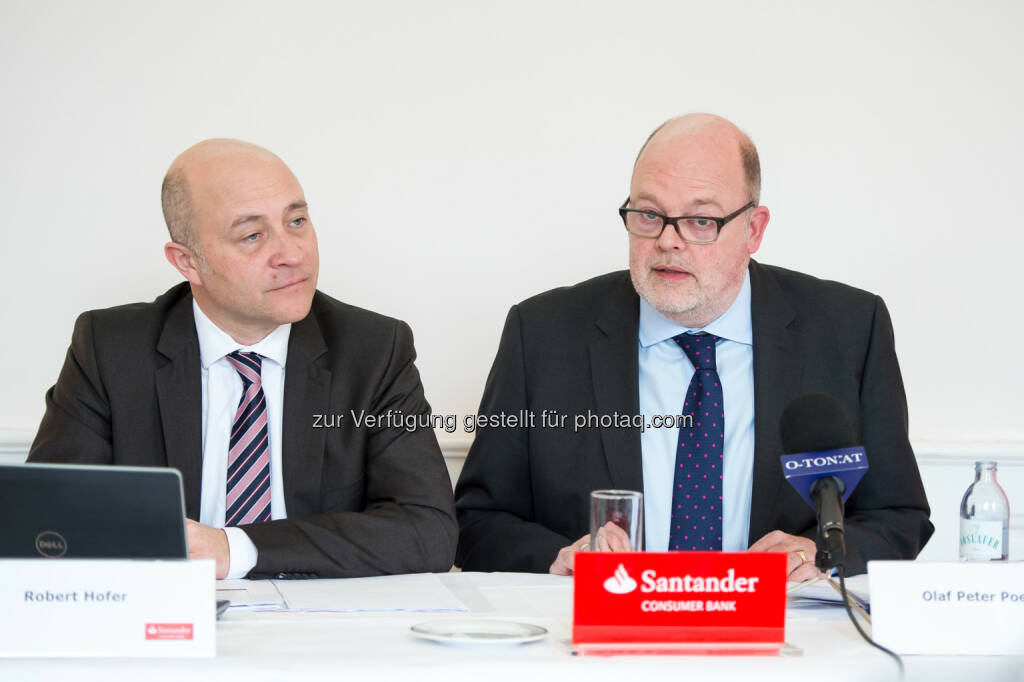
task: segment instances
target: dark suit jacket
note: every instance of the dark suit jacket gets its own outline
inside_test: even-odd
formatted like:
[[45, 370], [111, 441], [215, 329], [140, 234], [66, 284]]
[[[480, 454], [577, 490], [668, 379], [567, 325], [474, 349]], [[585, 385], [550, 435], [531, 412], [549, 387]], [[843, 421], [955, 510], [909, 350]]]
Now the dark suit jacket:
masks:
[[[537, 413], [537, 428], [488, 428], [478, 432], [455, 490], [460, 533], [456, 564], [467, 570], [547, 571], [559, 550], [589, 532], [589, 491], [608, 488], [643, 490], [640, 430], [609, 427], [572, 432], [574, 414], [638, 414], [638, 347], [639, 299], [626, 272], [617, 272], [531, 298], [511, 308], [480, 407], [481, 414], [513, 413], [526, 409]], [[882, 299], [861, 290], [751, 261], [755, 412], [755, 448], [749, 542], [773, 530], [815, 537], [816, 514], [784, 479], [779, 459], [783, 452], [779, 432], [780, 415], [792, 399], [808, 393], [830, 393], [844, 406], [860, 443], [866, 447], [870, 468], [846, 504], [847, 573], [863, 573], [867, 559], [915, 557], [932, 533], [928, 505], [907, 433], [907, 409], [890, 320]], [[546, 409], [569, 415], [565, 429], [539, 427], [540, 412]]]
[[[258, 548], [258, 562], [248, 577], [298, 576], [343, 577], [449, 570], [457, 537], [450, 480], [432, 429], [355, 428], [349, 409], [378, 415], [394, 409], [407, 415], [429, 413], [417, 370], [411, 331], [405, 323], [342, 303], [317, 291], [308, 317], [292, 325], [284, 383], [282, 475], [288, 519], [241, 526]], [[57, 383], [46, 395], [47, 409], [28, 457], [32, 462], [66, 462], [173, 467], [182, 472], [187, 516], [199, 519], [202, 461], [200, 357], [188, 283], [176, 286], [153, 302], [86, 312], [77, 319], [70, 349]], [[315, 415], [344, 415], [340, 426], [315, 429]]]

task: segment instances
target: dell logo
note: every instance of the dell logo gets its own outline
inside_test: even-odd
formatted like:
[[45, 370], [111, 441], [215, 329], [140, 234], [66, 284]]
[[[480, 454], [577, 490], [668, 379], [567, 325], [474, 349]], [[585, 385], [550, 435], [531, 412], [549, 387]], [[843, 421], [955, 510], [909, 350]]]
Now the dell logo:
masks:
[[67, 551], [67, 543], [62, 535], [54, 531], [43, 531], [35, 538], [35, 546], [37, 551], [41, 556], [49, 558], [58, 558], [63, 556]]

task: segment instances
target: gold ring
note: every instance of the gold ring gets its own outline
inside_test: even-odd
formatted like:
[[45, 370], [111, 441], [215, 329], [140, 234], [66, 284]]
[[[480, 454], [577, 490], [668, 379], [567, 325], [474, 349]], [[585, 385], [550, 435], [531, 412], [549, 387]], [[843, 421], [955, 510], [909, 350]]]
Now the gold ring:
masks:
[[802, 561], [802, 565], [810, 562], [808, 558], [807, 558], [806, 554], [803, 549], [799, 549], [794, 552], [800, 557]]

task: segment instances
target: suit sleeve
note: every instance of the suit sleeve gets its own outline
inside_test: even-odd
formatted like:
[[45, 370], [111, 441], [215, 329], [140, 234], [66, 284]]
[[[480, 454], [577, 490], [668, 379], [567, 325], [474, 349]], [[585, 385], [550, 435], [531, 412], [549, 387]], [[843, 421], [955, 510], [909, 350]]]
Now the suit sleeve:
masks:
[[29, 462], [108, 464], [112, 463], [111, 409], [96, 356], [91, 313], [83, 313], [76, 321], [69, 350], [56, 384], [48, 391], [45, 398], [46, 410], [28, 454]]
[[[479, 430], [468, 455], [456, 488], [456, 505], [460, 529], [456, 564], [465, 570], [497, 571], [547, 572], [559, 550], [574, 541], [534, 521], [533, 517], [534, 501], [532, 492], [529, 430], [525, 428], [485, 428]], [[479, 411], [481, 415], [517, 414], [530, 408], [527, 396], [527, 376], [518, 308], [514, 306], [508, 314], [497, 355], [487, 380]]]
[[846, 530], [847, 574], [864, 573], [868, 559], [912, 559], [919, 553], [933, 532], [933, 527], [929, 520], [930, 511], [914, 454], [908, 438], [908, 417], [906, 397], [896, 353], [892, 324], [884, 302], [877, 296], [870, 339], [862, 373], [860, 398], [861, 416], [861, 433], [869, 464], [869, 470], [847, 502]]
[[[365, 507], [360, 511], [328, 513], [297, 519], [287, 519], [242, 526], [258, 548], [258, 560], [248, 578], [274, 577], [282, 573], [289, 577], [355, 577], [388, 574], [448, 571], [452, 566], [457, 536], [451, 482], [432, 428], [401, 428], [374, 428], [366, 449], [365, 479], [356, 483], [365, 491]], [[389, 410], [406, 415], [425, 415], [430, 413], [414, 361], [415, 355], [411, 330], [403, 323], [396, 324], [390, 359], [368, 412], [385, 415]]]

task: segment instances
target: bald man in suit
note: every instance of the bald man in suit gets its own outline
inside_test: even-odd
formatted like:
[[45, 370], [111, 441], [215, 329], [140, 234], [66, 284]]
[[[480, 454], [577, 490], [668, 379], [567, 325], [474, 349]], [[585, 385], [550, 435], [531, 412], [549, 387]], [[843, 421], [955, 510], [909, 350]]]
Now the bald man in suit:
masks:
[[[88, 312], [78, 318], [63, 371], [46, 397], [47, 408], [29, 455], [30, 461], [175, 467], [183, 474], [190, 556], [215, 558], [218, 577], [344, 577], [449, 570], [457, 537], [450, 480], [432, 428], [405, 428], [404, 417], [430, 414], [418, 373], [411, 331], [405, 323], [337, 301], [316, 289], [319, 262], [316, 236], [301, 186], [285, 164], [266, 149], [234, 140], [207, 140], [188, 149], [172, 163], [163, 183], [162, 206], [172, 240], [164, 248], [166, 258], [186, 280], [153, 301]], [[361, 414], [381, 417], [372, 424], [352, 419]]]

